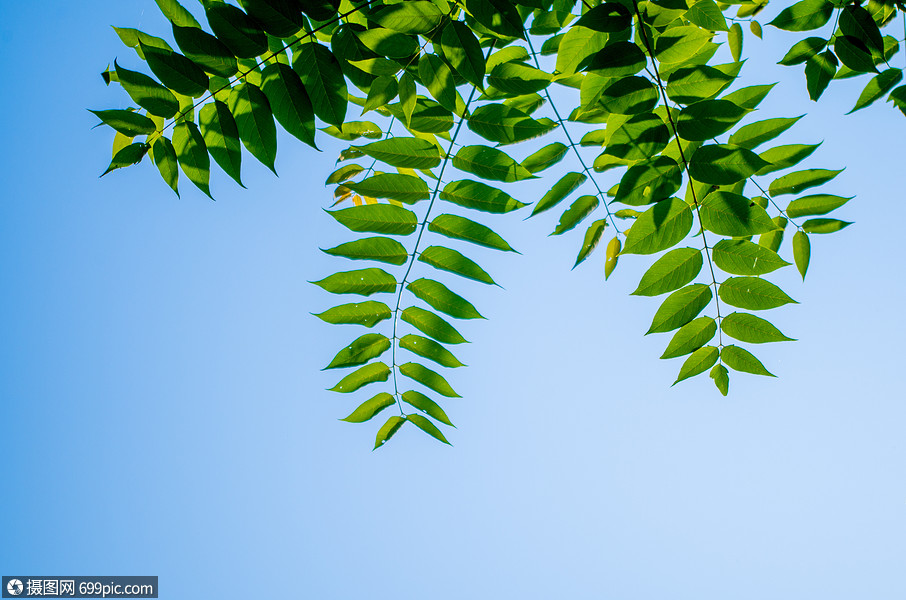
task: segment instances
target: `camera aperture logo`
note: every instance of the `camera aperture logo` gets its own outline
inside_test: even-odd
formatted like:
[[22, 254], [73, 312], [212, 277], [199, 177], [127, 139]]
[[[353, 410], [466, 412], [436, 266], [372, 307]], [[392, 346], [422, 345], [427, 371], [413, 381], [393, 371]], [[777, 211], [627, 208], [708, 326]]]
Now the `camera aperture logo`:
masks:
[[23, 592], [24, 586], [21, 580], [17, 579], [10, 579], [7, 583], [7, 591], [10, 595], [15, 596], [19, 596]]

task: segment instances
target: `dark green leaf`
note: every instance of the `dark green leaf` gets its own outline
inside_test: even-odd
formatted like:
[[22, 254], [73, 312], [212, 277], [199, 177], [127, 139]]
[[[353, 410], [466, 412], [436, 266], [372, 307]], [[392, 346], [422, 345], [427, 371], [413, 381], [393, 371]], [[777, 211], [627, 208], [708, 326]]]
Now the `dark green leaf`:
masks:
[[391, 342], [387, 337], [381, 334], [369, 333], [361, 336], [345, 347], [339, 352], [325, 369], [339, 368], [362, 365], [374, 358], [379, 356], [391, 347]]
[[418, 71], [420, 80], [439, 104], [449, 111], [457, 113], [462, 112], [458, 109], [460, 100], [456, 91], [454, 77], [451, 71], [438, 56], [431, 54], [422, 54], [418, 62]]
[[536, 120], [517, 108], [500, 104], [487, 104], [474, 110], [467, 121], [470, 130], [490, 141], [506, 144], [510, 144], [534, 138], [549, 132], [556, 127], [556, 123], [548, 119]]
[[384, 28], [394, 31], [410, 34], [426, 34], [436, 29], [443, 19], [443, 14], [440, 9], [431, 2], [422, 0], [408, 1], [380, 7], [367, 16], [370, 20]]
[[510, 0], [466, 0], [465, 5], [467, 11], [481, 25], [493, 32], [506, 37], [524, 38], [523, 21], [515, 7]]
[[646, 271], [633, 295], [650, 296], [655, 296], [681, 288], [695, 279], [701, 270], [703, 263], [701, 251], [693, 248], [679, 248], [670, 251], [660, 258]]
[[787, 304], [796, 302], [775, 285], [763, 279], [756, 277], [731, 277], [722, 282], [718, 289], [718, 294], [721, 300], [732, 306], [752, 310], [762, 310], [776, 308]]
[[700, 203], [699, 214], [703, 227], [717, 234], [733, 237], [745, 237], [773, 231], [776, 227], [771, 218], [763, 208], [743, 196], [729, 192], [718, 191], [710, 194]]
[[623, 254], [652, 254], [670, 248], [686, 237], [692, 228], [693, 216], [690, 207], [684, 202], [676, 198], [670, 198], [656, 204], [638, 217], [636, 221], [627, 233]]
[[178, 196], [178, 159], [174, 148], [170, 140], [166, 137], [160, 136], [154, 142], [152, 146], [152, 158], [164, 180]]
[[347, 89], [344, 77], [337, 60], [329, 49], [319, 43], [303, 43], [293, 51], [293, 69], [299, 74], [313, 106], [314, 113], [325, 122], [341, 127], [346, 115], [347, 103]]
[[335, 211], [327, 211], [342, 224], [353, 231], [360, 232], [369, 232], [396, 235], [409, 235], [417, 229], [417, 217], [412, 211], [398, 206], [383, 204], [368, 204]]
[[187, 58], [210, 74], [227, 78], [236, 74], [238, 67], [236, 58], [228, 47], [220, 40], [208, 33], [197, 27], [182, 27], [173, 23], [173, 30], [174, 39]]
[[518, 201], [502, 191], [478, 181], [461, 180], [448, 183], [440, 193], [440, 199], [465, 207], [491, 213], [506, 213], [526, 206], [526, 204]]
[[802, 0], [783, 10], [768, 24], [787, 31], [806, 31], [820, 28], [828, 22], [833, 11], [833, 4], [826, 0]]
[[531, 172], [508, 155], [498, 149], [480, 145], [471, 145], [460, 148], [454, 157], [452, 163], [455, 168], [474, 174], [485, 179], [507, 182], [512, 182], [534, 178]]
[[400, 373], [446, 397], [460, 397], [440, 374], [417, 363], [408, 362], [399, 366]]
[[340, 256], [356, 260], [373, 260], [397, 265], [401, 265], [407, 262], [409, 255], [404, 246], [399, 242], [391, 238], [383, 237], [369, 237], [362, 239], [345, 243], [329, 249], [321, 249], [325, 253], [336, 256]]
[[439, 269], [451, 272], [460, 276], [487, 284], [496, 285], [492, 277], [476, 263], [455, 250], [439, 246], [430, 246], [420, 253], [418, 260]]
[[632, 14], [628, 7], [618, 2], [606, 2], [588, 9], [576, 23], [575, 26], [581, 26], [596, 31], [607, 33], [614, 33], [622, 31], [630, 26], [632, 21]]
[[151, 114], [161, 117], [170, 118], [174, 116], [179, 109], [179, 102], [173, 93], [165, 87], [143, 73], [129, 70], [121, 67], [114, 61], [118, 81], [133, 100], [141, 107], [145, 109]]
[[100, 118], [104, 123], [119, 132], [129, 137], [133, 137], [139, 135], [145, 135], [153, 133], [156, 129], [154, 122], [146, 116], [127, 110], [114, 109], [112, 110], [89, 110], [94, 114]]
[[735, 312], [724, 317], [721, 323], [721, 328], [724, 333], [738, 340], [749, 343], [762, 343], [788, 341], [795, 341], [784, 335], [771, 323], [754, 315], [746, 313]]
[[370, 328], [382, 321], [391, 317], [392, 313], [387, 305], [381, 302], [373, 301], [364, 301], [357, 303], [344, 304], [315, 315], [326, 322], [334, 324], [359, 324]]
[[633, 206], [643, 206], [664, 200], [679, 189], [682, 183], [683, 177], [682, 169], [676, 161], [666, 156], [659, 156], [647, 162], [636, 165], [628, 169], [621, 179], [614, 201]]
[[684, 139], [692, 141], [705, 141], [728, 131], [751, 111], [740, 107], [727, 100], [705, 100], [689, 105], [680, 112], [676, 125], [679, 135]]
[[812, 57], [807, 60], [805, 70], [808, 92], [811, 99], [817, 101], [836, 73], [838, 62], [837, 58], [832, 51], [827, 50]]
[[120, 149], [114, 156], [110, 164], [102, 176], [114, 170], [138, 164], [142, 160], [149, 150], [151, 146], [143, 142], [141, 143], [134, 143]]
[[[466, 80], [479, 88], [483, 88], [486, 67], [485, 58], [477, 38], [470, 28], [464, 23], [460, 21], [451, 21], [444, 28], [440, 42], [441, 52], [456, 72]], [[408, 2], [404, 4], [414, 4]], [[423, 4], [431, 4], [427, 2]]]
[[727, 144], [710, 144], [701, 146], [692, 156], [689, 163], [689, 172], [692, 178], [698, 181], [715, 185], [728, 185], [744, 180], [753, 175], [769, 163], [750, 150]]
[[250, 83], [244, 83], [231, 89], [229, 100], [229, 108], [235, 119], [238, 129], [240, 139], [248, 150], [261, 162], [275, 173], [275, 163], [277, 147], [276, 128], [271, 110], [267, 98], [260, 88]]
[[223, 170], [240, 185], [244, 187], [241, 180], [241, 150], [239, 129], [229, 108], [225, 103], [215, 100], [202, 107], [199, 113], [199, 123], [202, 134], [209, 153]]
[[262, 84], [261, 88], [268, 100], [271, 109], [275, 118], [287, 131], [298, 139], [315, 148], [315, 128], [313, 108], [301, 79], [291, 67], [280, 63], [272, 63], [265, 67], [262, 73]]
[[194, 97], [200, 97], [208, 90], [209, 79], [202, 69], [189, 59], [182, 55], [166, 49], [139, 44], [151, 70], [166, 87], [181, 94]]
[[396, 402], [393, 396], [387, 392], [382, 392], [358, 406], [349, 416], [340, 420], [352, 423], [361, 423], [369, 420], [386, 408], [395, 404]]
[[226, 45], [235, 56], [248, 59], [257, 57], [267, 52], [268, 48], [266, 35], [260, 28], [258, 24], [239, 8], [225, 3], [211, 3], [205, 8], [208, 22], [216, 36]]
[[351, 393], [371, 383], [387, 381], [390, 375], [390, 370], [388, 366], [382, 362], [376, 362], [364, 366], [346, 376], [335, 386], [329, 390], [341, 393]]
[[721, 358], [724, 364], [737, 371], [766, 376], [774, 377], [763, 365], [759, 360], [746, 350], [734, 345], [724, 347], [721, 351]]
[[434, 218], [428, 227], [429, 231], [443, 235], [450, 238], [466, 241], [482, 246], [505, 251], [514, 251], [512, 247], [502, 238], [488, 227], [460, 216], [447, 214], [443, 214]]
[[197, 126], [189, 121], [180, 121], [173, 129], [173, 144], [180, 167], [189, 179], [194, 184], [211, 198], [209, 186], [210, 172], [210, 160], [203, 137]]
[[376, 293], [390, 293], [396, 290], [397, 283], [395, 278], [384, 270], [377, 268], [370, 268], [358, 270], [339, 272], [331, 275], [319, 281], [312, 282], [330, 293], [339, 294], [357, 294], [366, 296]]
[[882, 72], [873, 78], [866, 86], [862, 92], [853, 109], [849, 112], [851, 113], [866, 107], [887, 93], [902, 80], [903, 76], [902, 70], [894, 68], [890, 68]]
[[433, 361], [445, 367], [453, 368], [457, 367], [464, 366], [455, 356], [440, 344], [430, 339], [414, 334], [408, 334], [399, 339], [399, 344], [400, 348], [408, 350], [418, 355]]
[[468, 343], [455, 328], [442, 318], [435, 314], [419, 307], [412, 306], [407, 308], [402, 311], [401, 315], [402, 320], [412, 325], [427, 335], [443, 343], [453, 344]]
[[451, 291], [441, 283], [430, 279], [420, 278], [408, 284], [407, 289], [435, 309], [455, 318], [462, 319], [480, 319], [484, 318], [475, 308], [472, 304], [460, 296]]

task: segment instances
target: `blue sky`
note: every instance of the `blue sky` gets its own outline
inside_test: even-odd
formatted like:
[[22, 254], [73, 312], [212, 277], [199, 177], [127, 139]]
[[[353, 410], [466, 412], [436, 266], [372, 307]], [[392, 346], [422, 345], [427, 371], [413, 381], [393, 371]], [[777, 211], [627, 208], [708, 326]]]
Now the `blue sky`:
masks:
[[[601, 255], [570, 272], [579, 237], [546, 238], [557, 217], [497, 219], [500, 231], [523, 255], [472, 254], [506, 289], [459, 288], [489, 320], [462, 326], [470, 342], [458, 355], [468, 366], [450, 377], [461, 398], [444, 403], [454, 424], [453, 449], [406, 428], [385, 448], [371, 453], [376, 424], [339, 423], [356, 401], [325, 391], [338, 377], [320, 370], [358, 331], [324, 324], [310, 315], [337, 302], [309, 282], [347, 266], [317, 251], [349, 238], [323, 210], [332, 193], [321, 185], [342, 145], [325, 142], [320, 155], [281, 133], [276, 178], [246, 154], [243, 191], [219, 171], [213, 178], [214, 203], [188, 185], [177, 199], [148, 163], [101, 178], [112, 138], [85, 109], [123, 106], [126, 94], [103, 85], [98, 73], [116, 57], [140, 66], [107, 25], [135, 26], [159, 34], [166, 24], [151, 0], [9, 4], [0, 20], [0, 55], [8, 79], [0, 103], [5, 135], [0, 154], [5, 190], [0, 207], [0, 271], [3, 277], [0, 324], [0, 396], [5, 420], [0, 442], [7, 486], [2, 496], [1, 574], [160, 575], [161, 597], [422, 598], [833, 599], [906, 597], [906, 455], [903, 356], [901, 211], [906, 118], [883, 103], [847, 117], [859, 89], [833, 84], [819, 106], [807, 101], [802, 70], [773, 65], [797, 37], [766, 27], [764, 43], [746, 37], [749, 83], [781, 82], [757, 114], [761, 118], [809, 113], [783, 140], [823, 144], [808, 166], [846, 169], [827, 190], [856, 197], [839, 215], [857, 224], [833, 236], [814, 236], [810, 272], [804, 285], [791, 267], [773, 279], [801, 304], [771, 311], [770, 320], [798, 342], [757, 349], [777, 380], [733, 374], [729, 399], [720, 396], [706, 376], [670, 388], [681, 361], [657, 361], [668, 337], [644, 335], [658, 300], [629, 297], [649, 260], [628, 256], [605, 285]], [[523, 200], [536, 201], [544, 191], [542, 182], [520, 188]]]

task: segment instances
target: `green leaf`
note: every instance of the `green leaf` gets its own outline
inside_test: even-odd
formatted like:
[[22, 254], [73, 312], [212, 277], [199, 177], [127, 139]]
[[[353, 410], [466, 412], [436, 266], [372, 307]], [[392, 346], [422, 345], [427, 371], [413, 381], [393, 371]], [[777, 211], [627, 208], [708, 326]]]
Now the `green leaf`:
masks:
[[376, 293], [390, 293], [396, 290], [397, 283], [394, 277], [382, 269], [376, 268], [338, 272], [318, 281], [310, 282], [333, 294], [357, 294], [366, 296]]
[[419, 410], [424, 412], [440, 422], [450, 426], [454, 426], [443, 410], [438, 404], [423, 394], [415, 391], [407, 391], [402, 393], [402, 400]]
[[731, 337], [740, 341], [750, 343], [763, 343], [787, 341], [796, 341], [781, 333], [773, 324], [759, 317], [746, 313], [734, 312], [722, 319], [721, 324], [722, 331]]
[[658, 61], [664, 64], [681, 63], [690, 59], [700, 51], [712, 38], [713, 34], [694, 25], [674, 27], [666, 31], [657, 38], [655, 45], [655, 55]]
[[481, 145], [462, 146], [453, 158], [452, 164], [456, 168], [476, 175], [485, 179], [506, 182], [512, 182], [534, 178], [533, 174], [507, 154], [495, 148]]
[[621, 254], [652, 254], [670, 248], [686, 237], [692, 228], [693, 216], [691, 209], [685, 202], [676, 198], [670, 198], [656, 204], [639, 216], [626, 235], [626, 243]]
[[422, 54], [418, 62], [418, 69], [419, 77], [422, 83], [441, 106], [450, 111], [456, 113], [462, 112], [458, 109], [460, 100], [456, 91], [453, 73], [438, 56], [431, 54]]
[[388, 419], [377, 433], [374, 450], [384, 445], [399, 429], [406, 421], [405, 417], [397, 416], [393, 416]]
[[681, 111], [677, 120], [677, 129], [680, 136], [684, 139], [692, 141], [705, 141], [728, 131], [750, 112], [726, 100], [705, 100], [689, 105]]
[[689, 163], [689, 172], [692, 178], [703, 183], [718, 185], [728, 185], [744, 180], [753, 175], [769, 163], [750, 150], [727, 144], [710, 144], [701, 146], [692, 156]]
[[197, 126], [189, 121], [180, 121], [173, 129], [173, 144], [180, 167], [189, 179], [194, 184], [207, 195], [211, 197], [209, 186], [210, 172], [210, 160], [203, 137]]
[[379, 7], [368, 15], [368, 19], [386, 29], [409, 34], [427, 34], [437, 28], [443, 20], [443, 14], [440, 9], [431, 2], [422, 0], [407, 0], [409, 1]]
[[221, 168], [240, 185], [244, 187], [241, 180], [241, 150], [239, 129], [229, 108], [225, 103], [215, 100], [202, 107], [199, 113], [199, 124], [208, 151]]
[[382, 28], [373, 28], [362, 31], [352, 31], [364, 47], [378, 55], [394, 59], [412, 58], [420, 49], [416, 37]]
[[396, 235], [409, 235], [417, 229], [417, 217], [412, 211], [398, 206], [381, 204], [366, 205], [368, 204], [335, 211], [328, 211], [329, 214], [346, 227], [356, 232], [369, 232]]
[[556, 66], [556, 72], [563, 74], [573, 74], [584, 63], [587, 58], [605, 46], [608, 37], [605, 33], [595, 31], [582, 25], [581, 19], [566, 32], [559, 44], [557, 53]]
[[844, 66], [856, 72], [877, 72], [871, 52], [867, 46], [859, 39], [848, 35], [834, 37], [834, 52]]
[[825, 0], [802, 0], [783, 10], [768, 24], [787, 31], [806, 31], [820, 28], [828, 22], [833, 11], [833, 4]]
[[710, 377], [714, 380], [715, 384], [723, 396], [727, 396], [729, 389], [729, 379], [728, 370], [721, 364], [714, 366], [710, 373]]
[[705, 346], [694, 351], [686, 360], [681, 368], [678, 376], [673, 385], [679, 382], [704, 372], [713, 366], [717, 361], [720, 353], [717, 347], [711, 346]]
[[395, 137], [378, 141], [362, 146], [353, 146], [353, 148], [371, 157], [396, 167], [419, 169], [433, 168], [439, 164], [441, 160], [437, 146], [427, 140], [407, 137]]
[[371, 139], [378, 139], [383, 137], [383, 132], [379, 126], [370, 121], [348, 121], [342, 124], [342, 129], [333, 125], [320, 129], [335, 138], [348, 141], [355, 140], [364, 137]]
[[114, 61], [118, 81], [130, 96], [132, 100], [151, 114], [166, 118], [172, 117], [179, 111], [179, 102], [172, 92], [145, 74], [123, 68]]
[[458, 21], [450, 21], [444, 28], [440, 41], [440, 48], [443, 55], [457, 73], [467, 81], [480, 88], [484, 87], [484, 77], [486, 68], [484, 55], [478, 40], [473, 32], [465, 23]]
[[408, 334], [399, 339], [399, 346], [418, 355], [433, 361], [445, 367], [453, 368], [465, 365], [458, 360], [455, 356], [440, 344], [430, 339], [418, 335]]
[[325, 369], [339, 368], [362, 365], [374, 358], [378, 357], [391, 347], [391, 342], [387, 337], [381, 334], [369, 333], [361, 336], [340, 351]]
[[[608, 80], [604, 80], [610, 84], [602, 89], [594, 107], [610, 113], [623, 114], [630, 114], [650, 113], [658, 103], [658, 91], [654, 84], [646, 78], [637, 76], [631, 76], [619, 79], [612, 83]], [[594, 74], [589, 74], [585, 78], [592, 78]]]
[[573, 269], [586, 259], [595, 249], [599, 243], [607, 224], [605, 218], [594, 222], [590, 225], [585, 234], [582, 246], [575, 262]]
[[721, 300], [732, 306], [749, 310], [762, 310], [776, 308], [787, 304], [796, 302], [775, 285], [763, 279], [756, 277], [731, 277], [722, 282], [718, 289], [718, 294]]
[[372, 301], [364, 301], [356, 303], [344, 304], [315, 315], [326, 322], [333, 324], [356, 324], [371, 327], [380, 322], [391, 317], [392, 313], [388, 306], [382, 302]]
[[325, 122], [341, 127], [346, 115], [347, 103], [347, 87], [339, 63], [330, 50], [319, 43], [304, 43], [294, 49], [292, 67], [299, 74], [313, 106], [314, 113]]
[[586, 70], [592, 72], [601, 77], [609, 77], [613, 78], [634, 75], [644, 69], [647, 63], [646, 55], [637, 45], [631, 42], [614, 42], [607, 45], [584, 61]]
[[138, 56], [144, 60], [144, 56], [141, 50], [140, 43], [149, 46], [153, 46], [169, 50], [172, 50], [171, 46], [164, 40], [158, 37], [153, 36], [133, 28], [121, 28], [113, 26], [113, 28], [122, 42], [127, 46], [135, 49]]
[[745, 237], [768, 232], [777, 228], [765, 209], [746, 198], [740, 195], [729, 192], [718, 191], [710, 194], [700, 203], [699, 214], [703, 227], [717, 234], [732, 237]]
[[[725, 68], [718, 68], [706, 65], [697, 65], [676, 70], [669, 75], [666, 89], [668, 97], [681, 104], [689, 104], [715, 96], [733, 82], [738, 71], [737, 66], [741, 66], [741, 63], [735, 63], [732, 70]], [[724, 98], [743, 108], [754, 108], [754, 106], [746, 106], [740, 98], [742, 94], [748, 95], [745, 88]], [[753, 92], [750, 88], [747, 92]]]
[[460, 397], [443, 377], [434, 371], [417, 363], [408, 362], [399, 366], [400, 373], [405, 376], [446, 397]]
[[391, 102], [397, 96], [399, 89], [399, 85], [394, 76], [385, 75], [376, 78], [369, 88], [368, 95], [363, 110], [363, 114], [384, 106]]
[[430, 279], [420, 278], [410, 283], [406, 286], [409, 291], [435, 309], [455, 318], [462, 319], [484, 319], [471, 303], [453, 292], [439, 282]]
[[[686, 13], [686, 18], [694, 24], [711, 31], [728, 31], [726, 21], [719, 7], [714, 0], [697, 0]], [[734, 60], [738, 61], [739, 52], [734, 51]], [[741, 30], [737, 35], [741, 37]], [[738, 26], [738, 22], [734, 25]]]
[[194, 62], [182, 55], [167, 49], [144, 45], [140, 43], [140, 47], [151, 70], [166, 87], [181, 94], [198, 98], [207, 91], [209, 84], [208, 76]]
[[895, 68], [891, 68], [882, 72], [873, 78], [866, 86], [863, 90], [853, 109], [849, 111], [849, 114], [868, 106], [886, 94], [903, 79], [903, 71]]
[[853, 223], [834, 219], [818, 218], [820, 219], [811, 219], [802, 224], [803, 230], [808, 233], [825, 234], [837, 232], [851, 225]]
[[257, 21], [267, 32], [276, 37], [281, 38], [290, 37], [305, 25], [305, 20], [301, 12], [301, 7], [299, 3], [291, 0], [239, 0], [241, 5], [251, 17]]
[[785, 217], [779, 216], [774, 218], [774, 221], [777, 225], [778, 229], [774, 231], [763, 234], [759, 237], [758, 244], [760, 246], [769, 249], [774, 253], [778, 252], [781, 244], [788, 221]]
[[183, 27], [187, 27], [200, 28], [201, 26], [191, 13], [184, 8], [177, 0], [154, 0], [165, 17], [174, 24]]
[[414, 78], [408, 73], [403, 73], [399, 79], [399, 88], [398, 93], [400, 100], [399, 105], [401, 113], [401, 120], [407, 127], [411, 127], [411, 120], [417, 104], [417, 93]]
[[207, 72], [213, 75], [228, 78], [236, 74], [238, 69], [237, 59], [227, 46], [220, 40], [196, 26], [184, 27], [173, 23], [173, 31], [174, 39], [187, 58]]
[[650, 327], [646, 334], [668, 332], [679, 328], [695, 319], [698, 315], [710, 302], [713, 296], [709, 286], [702, 284], [693, 284], [682, 288], [668, 296], [657, 310]]
[[730, 101], [743, 108], [754, 109], [760, 104], [773, 88], [777, 84], [770, 84], [768, 85], [760, 85], [743, 87], [726, 95], [724, 99]]
[[231, 89], [229, 100], [229, 108], [235, 119], [238, 129], [240, 139], [253, 156], [275, 173], [275, 162], [277, 149], [276, 128], [268, 101], [261, 89], [250, 83], [244, 83]]
[[766, 376], [773, 377], [775, 376], [768, 371], [758, 359], [746, 350], [734, 345], [724, 346], [721, 352], [721, 358], [724, 364], [737, 371]]
[[630, 27], [632, 20], [632, 14], [629, 8], [618, 2], [606, 2], [599, 5], [589, 8], [576, 23], [575, 26], [585, 27], [595, 31], [607, 33], [615, 33], [620, 32]]
[[267, 52], [268, 48], [266, 35], [255, 21], [240, 9], [232, 5], [217, 2], [209, 4], [206, 8], [206, 15], [209, 24], [216, 37], [224, 43], [236, 57], [248, 59], [255, 58]]
[[558, 224], [551, 235], [559, 235], [573, 229], [598, 207], [600, 202], [597, 196], [585, 195], [577, 199], [561, 216]]
[[803, 197], [790, 202], [786, 210], [787, 215], [791, 218], [796, 218], [804, 216], [813, 216], [826, 214], [842, 206], [854, 197], [843, 197], [832, 195], [818, 194]]
[[793, 238], [793, 247], [794, 259], [797, 267], [804, 281], [809, 264], [810, 258], [810, 242], [806, 233], [802, 231], [797, 231]]
[[701, 270], [703, 263], [701, 251], [693, 248], [679, 248], [670, 251], [655, 262], [644, 274], [637, 288], [631, 295], [650, 296], [655, 296], [681, 288], [695, 279]]
[[443, 214], [434, 218], [429, 225], [428, 230], [453, 239], [457, 239], [470, 242], [482, 246], [504, 251], [514, 251], [512, 247], [501, 237], [489, 228], [481, 224], [457, 215]]
[[476, 263], [455, 250], [439, 246], [430, 246], [420, 253], [418, 260], [439, 269], [453, 273], [469, 279], [492, 285], [497, 285], [489, 274]]
[[335, 386], [329, 390], [341, 393], [351, 393], [371, 383], [387, 381], [390, 375], [390, 370], [388, 366], [382, 362], [376, 362], [364, 366], [346, 376]]
[[343, 257], [356, 260], [372, 260], [397, 265], [405, 264], [409, 258], [409, 254], [401, 243], [391, 238], [383, 237], [370, 237], [342, 244], [330, 249], [322, 249], [322, 251], [330, 255]]
[[820, 145], [820, 143], [812, 145], [803, 145], [799, 144], [779, 146], [765, 151], [759, 155], [762, 159], [771, 164], [759, 170], [757, 174], [762, 175], [792, 167], [798, 164], [813, 153]]
[[114, 170], [138, 164], [144, 157], [151, 147], [146, 143], [134, 143], [122, 148], [116, 153], [107, 169], [102, 176]]
[[629, 161], [647, 159], [661, 152], [667, 145], [671, 137], [669, 130], [660, 117], [652, 113], [634, 115], [608, 137], [605, 153]]
[[636, 165], [628, 169], [621, 179], [615, 196], [614, 201], [633, 206], [641, 206], [663, 201], [678, 190], [682, 184], [683, 178], [682, 167], [672, 158], [665, 156], [658, 156], [650, 161]]
[[401, 316], [402, 320], [412, 325], [427, 335], [442, 343], [453, 344], [468, 343], [455, 328], [442, 318], [435, 314], [419, 307], [412, 306], [407, 308], [402, 311]]
[[622, 244], [618, 236], [614, 236], [608, 244], [606, 249], [605, 258], [605, 280], [607, 280], [617, 266], [620, 253], [622, 248]]
[[427, 418], [417, 414], [407, 415], [406, 419], [411, 422], [423, 431], [438, 440], [446, 444], [451, 445], [440, 430], [430, 421]]
[[312, 105], [301, 79], [291, 67], [280, 63], [272, 63], [265, 67], [262, 73], [263, 80], [261, 89], [268, 100], [275, 118], [288, 132], [301, 141], [317, 149], [315, 142], [315, 131], [314, 114]]
[[738, 62], [741, 60], [743, 45], [743, 33], [741, 25], [738, 23], [734, 23], [730, 28], [728, 34], [728, 43], [730, 47], [732, 56], [734, 61]]
[[807, 189], [821, 185], [833, 179], [844, 170], [810, 169], [791, 173], [783, 176], [773, 181], [769, 187], [769, 192], [772, 196], [776, 196], [786, 194], [798, 194]]
[[524, 95], [542, 91], [550, 85], [552, 79], [551, 75], [533, 67], [516, 62], [507, 62], [495, 66], [488, 78], [488, 83], [496, 89], [508, 94]]
[[465, 7], [471, 16], [481, 25], [493, 32], [506, 37], [512, 37], [524, 39], [523, 20], [510, 0], [466, 0]]
[[478, 181], [461, 180], [448, 183], [440, 193], [441, 199], [464, 207], [491, 213], [506, 213], [526, 206], [526, 204], [518, 201], [502, 191]]
[[111, 127], [126, 136], [131, 137], [150, 134], [157, 130], [153, 121], [145, 116], [129, 110], [111, 109], [113, 110], [89, 110], [101, 119], [103, 123]]
[[352, 423], [361, 423], [369, 420], [386, 408], [395, 404], [396, 402], [393, 396], [385, 391], [376, 395], [372, 398], [364, 402], [358, 407], [348, 416], [340, 420]]
[[554, 142], [540, 149], [522, 161], [522, 166], [528, 170], [531, 174], [536, 174], [548, 168], [561, 161], [570, 148], [560, 142]]
[[849, 4], [843, 8], [840, 14], [839, 25], [843, 34], [854, 37], [862, 41], [868, 46], [879, 53], [884, 53], [884, 41], [881, 33], [870, 12], [863, 7], [858, 5]]
[[160, 136], [155, 141], [152, 146], [152, 158], [164, 180], [178, 196], [178, 159], [174, 148], [170, 140], [166, 137]]
[[535, 120], [524, 112], [514, 107], [500, 104], [487, 104], [474, 110], [468, 119], [468, 127], [475, 133], [488, 140], [502, 144], [510, 144], [534, 138], [549, 132], [556, 127], [556, 123], [549, 119]]
[[699, 349], [712, 339], [717, 331], [717, 325], [714, 319], [710, 317], [700, 317], [691, 321], [679, 329], [673, 337], [660, 358], [664, 359], [675, 358], [689, 354]]
[[836, 73], [838, 62], [837, 58], [832, 51], [828, 50], [809, 58], [806, 62], [805, 70], [808, 92], [811, 99], [817, 101]]
[[775, 138], [793, 126], [802, 116], [791, 118], [776, 118], [760, 121], [743, 126], [729, 137], [729, 143], [741, 147], [749, 149], [753, 149], [765, 142]]
[[778, 64], [789, 66], [803, 63], [825, 49], [828, 41], [820, 37], [808, 37], [794, 44]]
[[374, 198], [386, 198], [412, 204], [420, 200], [428, 199], [430, 194], [427, 184], [421, 178], [410, 175], [387, 173], [381, 173], [370, 177], [358, 182], [348, 182], [343, 184], [348, 188], [358, 194]]
[[556, 205], [574, 191], [587, 180], [587, 176], [583, 173], [571, 172], [565, 175], [553, 185], [551, 189], [547, 192], [535, 206], [531, 214], [533, 216], [549, 209]]

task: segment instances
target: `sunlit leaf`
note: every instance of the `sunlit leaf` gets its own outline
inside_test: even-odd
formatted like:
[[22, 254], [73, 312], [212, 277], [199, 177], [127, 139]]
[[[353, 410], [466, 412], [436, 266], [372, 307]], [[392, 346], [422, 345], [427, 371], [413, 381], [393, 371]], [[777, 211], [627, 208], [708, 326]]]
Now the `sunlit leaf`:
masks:
[[795, 341], [784, 335], [771, 323], [759, 317], [747, 313], [733, 312], [722, 319], [721, 328], [724, 333], [738, 340], [749, 343], [762, 343], [788, 341]]

